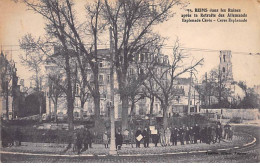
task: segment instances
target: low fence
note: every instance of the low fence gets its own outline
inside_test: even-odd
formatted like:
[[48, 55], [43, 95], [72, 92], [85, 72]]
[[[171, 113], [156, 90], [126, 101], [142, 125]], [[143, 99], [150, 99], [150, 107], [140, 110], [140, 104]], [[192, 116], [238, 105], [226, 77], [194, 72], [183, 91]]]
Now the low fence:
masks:
[[207, 113], [214, 113], [218, 115], [222, 115], [222, 118], [228, 119], [237, 118], [241, 118], [243, 120], [258, 120], [260, 116], [259, 109], [228, 109], [225, 108], [221, 109], [202, 109], [201, 108], [200, 113], [204, 114]]

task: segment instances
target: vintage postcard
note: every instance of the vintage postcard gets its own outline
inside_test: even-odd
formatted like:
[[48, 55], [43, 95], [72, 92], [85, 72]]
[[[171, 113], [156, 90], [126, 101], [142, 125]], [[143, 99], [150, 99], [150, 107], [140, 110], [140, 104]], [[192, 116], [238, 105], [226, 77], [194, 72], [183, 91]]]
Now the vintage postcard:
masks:
[[260, 0], [108, 0], [0, 0], [0, 52], [0, 108], [1, 122], [0, 157], [2, 163], [145, 163], [258, 163], [260, 159], [260, 147], [259, 142], [260, 118]]

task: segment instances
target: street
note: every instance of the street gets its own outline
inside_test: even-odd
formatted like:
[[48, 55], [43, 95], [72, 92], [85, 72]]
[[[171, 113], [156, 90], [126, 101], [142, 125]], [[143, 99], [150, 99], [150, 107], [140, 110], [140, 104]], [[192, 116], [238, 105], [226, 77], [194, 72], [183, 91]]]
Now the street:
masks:
[[5, 163], [8, 162], [20, 162], [24, 163], [29, 162], [45, 163], [60, 162], [65, 162], [76, 163], [80, 162], [85, 163], [85, 162], [94, 163], [110, 163], [114, 162], [123, 163], [131, 162], [146, 163], [169, 163], [173, 162], [177, 163], [196, 162], [201, 162], [205, 163], [212, 162], [216, 163], [221, 162], [228, 162], [226, 163], [235, 162], [259, 162], [259, 151], [260, 147], [259, 142], [259, 134], [260, 126], [246, 126], [240, 125], [235, 127], [237, 131], [246, 133], [251, 135], [256, 138], [256, 143], [248, 147], [243, 148], [231, 151], [219, 151], [207, 153], [202, 153], [180, 154], [169, 155], [155, 156], [137, 156], [133, 157], [129, 156], [118, 156], [120, 157], [112, 156], [103, 156], [95, 157], [80, 156], [76, 157], [54, 156], [35, 156], [16, 154], [17, 155], [9, 154], [1, 154], [1, 161]]

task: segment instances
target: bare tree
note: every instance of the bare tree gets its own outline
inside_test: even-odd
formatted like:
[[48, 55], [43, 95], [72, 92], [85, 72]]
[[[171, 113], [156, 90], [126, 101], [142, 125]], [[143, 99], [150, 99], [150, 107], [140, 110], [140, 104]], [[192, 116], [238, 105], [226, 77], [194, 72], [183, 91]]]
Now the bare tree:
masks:
[[[97, 44], [97, 37], [99, 28], [98, 20], [100, 9], [100, 1], [97, 1], [94, 6], [90, 7], [86, 7], [86, 12], [90, 18], [90, 22], [86, 22], [82, 24], [79, 23], [76, 18], [76, 13], [74, 7], [74, 3], [70, 0], [64, 0], [60, 1], [56, 0], [48, 1], [50, 0], [37, 1], [39, 2], [31, 1], [23, 1], [27, 6], [44, 17], [46, 21], [46, 32], [54, 41], [58, 41], [61, 48], [60, 53], [65, 61], [65, 67], [67, 80], [68, 82], [67, 97], [69, 121], [72, 125], [73, 118], [73, 114], [74, 104], [72, 83], [71, 76], [72, 75], [71, 70], [72, 55], [77, 58], [77, 63], [84, 81], [94, 99], [95, 107], [95, 115], [98, 120], [100, 113], [100, 99], [98, 79], [98, 75], [99, 71], [98, 69]], [[88, 63], [93, 73], [94, 79], [94, 87], [88, 82], [84, 72], [83, 61]], [[91, 36], [86, 35], [84, 28], [92, 31]], [[93, 36], [93, 44], [88, 48], [86, 42], [92, 41]]]
[[211, 72], [210, 74], [209, 72], [209, 76], [208, 73], [206, 73], [205, 76], [206, 77], [202, 80], [202, 84], [200, 85], [195, 86], [196, 89], [199, 94], [200, 94], [202, 102], [202, 105], [206, 107], [210, 107], [211, 105], [211, 97], [214, 96], [215, 92], [214, 87], [215, 84], [215, 80]]
[[38, 92], [41, 91], [42, 85], [42, 79], [43, 77], [41, 71], [42, 66], [44, 62], [44, 58], [46, 58], [45, 54], [43, 53], [42, 52], [39, 48], [43, 47], [43, 43], [44, 44], [40, 38], [36, 39], [30, 34], [26, 34], [28, 35], [23, 36], [21, 40], [19, 41], [20, 43], [20, 48], [25, 51], [25, 56], [22, 55], [20, 56], [21, 64], [28, 68], [30, 71], [34, 72], [33, 76], [31, 77], [35, 82], [36, 86], [35, 90]]
[[174, 87], [174, 83], [175, 79], [179, 77], [185, 73], [190, 71], [191, 70], [202, 63], [203, 59], [200, 60], [188, 67], [183, 65], [183, 59], [187, 57], [186, 56], [180, 48], [179, 50], [179, 45], [178, 41], [177, 41], [173, 50], [173, 58], [172, 63], [162, 63], [162, 67], [150, 71], [151, 73], [152, 78], [155, 85], [158, 89], [156, 93], [151, 89], [147, 83], [144, 83], [144, 85], [150, 94], [151, 92], [152, 96], [154, 96], [160, 101], [163, 112], [163, 124], [164, 128], [167, 128], [168, 124], [168, 120], [167, 116], [168, 108], [172, 100], [173, 100], [177, 93]]
[[144, 89], [143, 84], [145, 81], [151, 77], [150, 70], [152, 70], [157, 67], [159, 67], [154, 57], [156, 56], [159, 49], [157, 48], [161, 46], [161, 44], [159, 43], [154, 43], [153, 47], [150, 44], [149, 49], [145, 48], [131, 61], [132, 63], [130, 64], [127, 76], [127, 80], [128, 84], [127, 86], [129, 99], [131, 104], [130, 111], [131, 118], [130, 122], [132, 119], [134, 111], [134, 107], [135, 105], [138, 101], [147, 97], [151, 99], [149, 95], [148, 97], [145, 92], [142, 90]]
[[73, 131], [73, 121], [74, 99], [73, 88], [73, 72], [71, 67], [72, 59], [72, 58], [69, 51], [71, 46], [70, 39], [67, 34], [67, 25], [68, 27], [66, 20], [62, 15], [64, 15], [60, 12], [66, 9], [64, 6], [66, 3], [63, 1], [52, 1], [45, 0], [41, 1], [24, 1], [24, 2], [29, 8], [30, 9], [43, 16], [46, 21], [46, 31], [49, 38], [57, 42], [61, 48], [59, 51], [59, 53], [64, 60], [64, 66], [66, 73], [67, 89], [66, 87], [67, 109], [68, 117], [69, 129]]
[[224, 107], [228, 107], [229, 105], [228, 101], [228, 97], [231, 97], [231, 91], [230, 86], [232, 82], [229, 77], [227, 77], [229, 71], [227, 71], [223, 72], [219, 67], [218, 69], [214, 69], [210, 71], [210, 75], [212, 75], [212, 80], [211, 84], [213, 85], [214, 96], [216, 96], [218, 100], [218, 105]]
[[49, 95], [52, 101], [53, 101], [54, 107], [54, 122], [57, 122], [57, 114], [58, 104], [59, 98], [61, 98], [64, 93], [64, 85], [63, 81], [62, 76], [61, 74], [50, 74], [48, 78], [49, 79], [48, 84], [49, 82]]
[[[86, 85], [86, 80], [82, 79], [82, 78], [80, 75], [77, 79], [77, 95], [79, 96], [80, 100], [80, 118], [82, 121], [83, 117], [84, 106], [86, 102], [89, 98], [90, 96], [90, 92]], [[87, 75], [88, 72], [87, 69], [86, 63], [83, 63], [84, 69], [85, 67], [84, 71], [86, 72], [83, 72]]]
[[162, 0], [158, 1], [158, 4], [154, 4], [153, 1], [143, 0], [119, 0], [114, 3], [107, 0], [105, 0], [104, 11], [104, 17], [112, 28], [113, 39], [115, 59], [115, 64], [118, 82], [119, 84], [119, 91], [122, 102], [122, 130], [126, 129], [128, 125], [128, 103], [129, 96], [128, 91], [127, 72], [132, 59], [135, 56], [144, 48], [150, 48], [146, 45], [151, 45], [161, 39], [157, 34], [152, 32], [152, 27], [161, 23], [173, 16], [171, 9], [172, 9], [174, 5], [179, 5], [182, 3], [178, 0]]

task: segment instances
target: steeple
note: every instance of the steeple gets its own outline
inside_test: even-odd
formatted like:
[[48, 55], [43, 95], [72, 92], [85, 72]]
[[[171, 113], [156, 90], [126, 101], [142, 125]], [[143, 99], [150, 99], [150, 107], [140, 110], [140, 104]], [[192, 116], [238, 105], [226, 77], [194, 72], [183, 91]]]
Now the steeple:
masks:
[[231, 58], [232, 58], [231, 50], [221, 50], [220, 52], [219, 59], [220, 57], [219, 69], [222, 75], [222, 77], [223, 77], [229, 80], [230, 81], [234, 80], [233, 79], [232, 64]]

